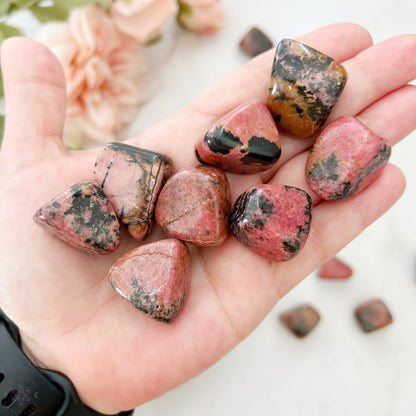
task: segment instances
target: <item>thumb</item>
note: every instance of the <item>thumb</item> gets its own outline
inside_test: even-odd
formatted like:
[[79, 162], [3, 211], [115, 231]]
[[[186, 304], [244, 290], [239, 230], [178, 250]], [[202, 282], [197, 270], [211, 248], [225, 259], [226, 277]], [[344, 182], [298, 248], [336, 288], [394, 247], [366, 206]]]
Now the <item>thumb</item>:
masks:
[[[54, 147], [64, 151], [62, 139], [66, 108], [66, 98], [65, 77], [63, 69], [56, 57], [49, 49], [37, 42], [26, 38], [11, 38], [2, 43], [1, 50], [1, 64], [3, 76], [5, 96], [5, 132], [2, 147], [2, 154], [16, 155], [14, 161], [26, 163], [48, 153]], [[54, 146], [50, 146], [50, 142], [54, 142]]]

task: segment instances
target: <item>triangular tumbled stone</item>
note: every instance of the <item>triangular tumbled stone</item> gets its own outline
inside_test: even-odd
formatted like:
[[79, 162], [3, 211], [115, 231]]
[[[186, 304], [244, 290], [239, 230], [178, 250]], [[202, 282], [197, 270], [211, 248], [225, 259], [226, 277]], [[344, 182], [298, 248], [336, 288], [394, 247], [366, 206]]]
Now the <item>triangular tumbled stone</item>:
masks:
[[146, 236], [152, 224], [155, 201], [164, 182], [171, 172], [171, 162], [169, 158], [161, 154], [120, 143], [108, 143], [99, 154], [96, 161], [94, 174], [97, 181], [113, 205], [117, 214], [130, 233], [135, 239], [140, 240]]
[[121, 239], [120, 226], [112, 206], [100, 187], [90, 182], [82, 182], [72, 187], [52, 200], [37, 211], [34, 217], [36, 223], [62, 240], [79, 249], [91, 253], [106, 254], [112, 252], [120, 245]]
[[332, 257], [319, 268], [318, 275], [320, 278], [327, 279], [347, 279], [351, 277], [353, 273], [352, 268], [347, 264], [338, 258], [336, 257]]
[[267, 104], [278, 127], [298, 137], [308, 137], [314, 134], [323, 125], [344, 88], [347, 78], [345, 68], [326, 55], [308, 46], [294, 40], [284, 39], [277, 46], [269, 87], [269, 92]]
[[213, 124], [205, 135], [198, 142], [195, 149], [196, 156], [202, 163], [216, 166], [222, 169], [237, 173], [251, 173], [260, 172], [268, 169], [280, 158], [281, 148], [278, 131], [269, 111], [264, 103], [258, 100], [252, 100], [237, 107]]
[[137, 308], [150, 315], [155, 319], [165, 322], [171, 322], [177, 317], [183, 305], [188, 290], [190, 279], [190, 256], [187, 246], [179, 240], [173, 239], [167, 239], [140, 246], [119, 258], [109, 271], [108, 278], [112, 285], [118, 293], [127, 299]]

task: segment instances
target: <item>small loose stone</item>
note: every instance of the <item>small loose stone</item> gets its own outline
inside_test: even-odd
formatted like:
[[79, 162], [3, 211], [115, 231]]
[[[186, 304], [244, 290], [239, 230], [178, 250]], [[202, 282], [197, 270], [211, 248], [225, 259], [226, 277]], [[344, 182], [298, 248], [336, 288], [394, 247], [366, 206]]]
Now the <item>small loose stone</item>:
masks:
[[251, 188], [238, 197], [233, 209], [230, 220], [230, 228], [236, 239], [256, 253], [272, 261], [285, 261], [291, 259], [300, 252], [306, 242], [310, 230], [312, 203], [311, 199], [305, 191], [294, 187], [277, 184], [263, 184]]
[[113, 208], [111, 204], [99, 186], [91, 182], [83, 182], [73, 186], [69, 189], [52, 200], [37, 211], [33, 220], [41, 227], [72, 246], [85, 252], [95, 254], [105, 254], [110, 253], [117, 249], [121, 242], [121, 233], [120, 226]]
[[187, 246], [179, 240], [173, 239], [167, 239], [143, 245], [129, 252], [118, 259], [110, 269], [107, 276], [114, 289], [122, 296], [127, 299], [137, 308], [157, 320], [164, 322], [171, 322], [176, 319], [182, 308], [188, 291], [190, 280], [190, 255]]
[[265, 104], [259, 100], [252, 100], [237, 107], [213, 124], [205, 135], [196, 144], [195, 153], [201, 163], [212, 165], [236, 173], [253, 173], [267, 170], [278, 160], [281, 154], [281, 148], [279, 136], [276, 126]]
[[363, 124], [352, 117], [339, 117], [327, 126], [322, 132], [316, 141], [308, 156], [305, 169], [307, 183], [315, 193], [325, 200], [340, 200], [351, 196], [372, 182], [376, 178], [387, 163], [391, 153], [391, 145], [371, 131]]
[[272, 69], [267, 104], [278, 127], [298, 137], [309, 137], [319, 130], [325, 122], [338, 99], [345, 85], [347, 78], [347, 73], [342, 66], [326, 55], [308, 46], [294, 40], [284, 39], [278, 44]]
[[361, 328], [365, 332], [371, 332], [386, 326], [392, 323], [393, 321], [392, 315], [383, 301], [379, 299], [371, 299], [362, 303], [356, 308], [355, 313], [356, 318]]
[[120, 143], [108, 143], [98, 155], [94, 172], [95, 178], [113, 205], [117, 214], [132, 236], [138, 240], [142, 240], [150, 230], [153, 220], [155, 202], [160, 191], [171, 170], [171, 162], [169, 158], [161, 154]]
[[333, 257], [321, 266], [318, 272], [318, 277], [325, 279], [346, 279], [351, 277], [353, 272], [351, 267], [347, 264], [338, 258], [337, 257]]
[[246, 53], [252, 57], [254, 57], [268, 50], [273, 47], [273, 43], [267, 35], [257, 27], [252, 27], [247, 33], [241, 40], [239, 44], [240, 48]]
[[167, 181], [160, 194], [157, 203], [155, 212], [156, 220], [163, 230], [172, 236], [190, 243], [201, 246], [212, 246], [221, 244], [226, 238], [228, 234], [228, 221], [230, 213], [230, 191], [228, 181], [224, 173], [219, 169], [209, 166], [196, 166], [198, 167], [182, 170], [175, 174]]
[[302, 338], [309, 334], [312, 330], [316, 327], [320, 320], [320, 315], [312, 306], [308, 305], [302, 305], [286, 312], [280, 315], [280, 319], [283, 324], [295, 335], [300, 338]]

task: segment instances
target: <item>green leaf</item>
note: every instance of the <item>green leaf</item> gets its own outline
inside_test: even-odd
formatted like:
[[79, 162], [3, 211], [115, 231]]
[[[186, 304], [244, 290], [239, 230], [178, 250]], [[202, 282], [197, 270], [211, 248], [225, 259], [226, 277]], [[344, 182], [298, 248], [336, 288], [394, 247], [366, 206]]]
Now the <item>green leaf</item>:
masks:
[[69, 10], [61, 7], [57, 4], [56, 5], [43, 7], [39, 6], [34, 6], [30, 7], [30, 10], [35, 17], [42, 23], [45, 23], [51, 21], [63, 21], [67, 19]]
[[102, 7], [102, 8], [107, 9], [110, 7], [113, 1], [111, 0], [97, 0], [94, 2]]
[[84, 7], [90, 4], [101, 3], [101, 2], [105, 3], [109, 3], [108, 2], [107, 0], [54, 0], [54, 4], [60, 7], [58, 8], [64, 9], [69, 13], [72, 9], [82, 7]]
[[11, 0], [1, 0], [0, 3], [0, 15], [4, 15], [8, 14], [11, 3]]
[[17, 36], [22, 36], [22, 32], [19, 29], [14, 27], [0, 22], [0, 43], [4, 41], [6, 39], [10, 37]]
[[54, 0], [54, 4], [59, 7], [63, 9], [65, 9], [69, 11], [74, 8], [83, 7], [93, 2], [93, 0]]
[[1, 145], [3, 138], [4, 134], [4, 130], [5, 118], [3, 115], [0, 115], [0, 145]]
[[192, 7], [188, 4], [184, 2], [180, 1], [179, 2], [179, 10], [178, 14], [183, 15], [191, 15], [193, 14]]
[[193, 15], [193, 10], [191, 6], [186, 3], [179, 1], [179, 10], [176, 18], [177, 22], [181, 28], [187, 31], [191, 31], [190, 30], [186, 23], [186, 19]]
[[13, 0], [13, 3], [18, 7], [23, 9], [24, 8], [28, 8], [38, 4], [41, 1], [37, 0]]

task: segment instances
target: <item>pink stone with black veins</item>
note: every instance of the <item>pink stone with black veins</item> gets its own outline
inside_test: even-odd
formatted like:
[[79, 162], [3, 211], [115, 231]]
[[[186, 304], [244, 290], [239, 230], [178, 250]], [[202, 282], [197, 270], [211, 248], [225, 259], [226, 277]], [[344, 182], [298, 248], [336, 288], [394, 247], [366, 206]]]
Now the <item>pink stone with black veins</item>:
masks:
[[316, 141], [307, 159], [305, 171], [307, 183], [315, 193], [325, 200], [340, 200], [351, 196], [373, 182], [387, 163], [391, 153], [391, 145], [371, 131], [363, 124], [353, 117], [339, 117], [327, 126], [322, 132]]
[[279, 136], [275, 123], [265, 104], [259, 100], [252, 100], [237, 107], [213, 124], [206, 133], [197, 143], [195, 149], [196, 156], [201, 163], [211, 165], [236, 173], [253, 173], [267, 170], [278, 160], [281, 154], [281, 148]]
[[117, 214], [132, 236], [138, 240], [142, 240], [150, 230], [153, 220], [155, 201], [165, 181], [170, 174], [172, 164], [169, 158], [161, 154], [120, 143], [108, 143], [99, 154], [95, 166], [94, 176], [113, 205]]
[[240, 196], [235, 203], [230, 220], [231, 231], [239, 242], [248, 247], [254, 252], [272, 261], [286, 261], [298, 254], [306, 242], [310, 229], [312, 204], [311, 199], [305, 191], [294, 187], [277, 184], [264, 184], [250, 188]]
[[392, 316], [388, 308], [384, 302], [381, 299], [375, 298], [367, 300], [356, 307], [355, 311], [355, 315], [358, 322], [361, 328], [365, 332], [371, 332], [384, 327], [391, 324], [393, 320]]
[[189, 250], [183, 242], [175, 239], [165, 239], [141, 246], [129, 252], [118, 259], [110, 269], [107, 276], [114, 289], [122, 296], [127, 299], [138, 309], [148, 314], [155, 319], [164, 322], [172, 322], [178, 315], [182, 308], [188, 291], [191, 275]]
[[121, 235], [120, 226], [112, 206], [100, 187], [91, 182], [82, 182], [72, 187], [52, 200], [37, 211], [33, 220], [40, 226], [62, 240], [74, 247], [88, 253], [95, 254], [108, 254], [117, 249], [121, 242]]
[[287, 328], [291, 330], [293, 334], [299, 338], [303, 338], [309, 334], [318, 324], [320, 321], [320, 317], [319, 313], [316, 309], [309, 305], [302, 305], [287, 311], [280, 315], [280, 320]]
[[211, 166], [198, 166], [193, 168], [182, 170], [175, 174], [167, 181], [160, 194], [157, 203], [155, 213], [157, 223], [161, 226], [164, 231], [175, 237], [198, 246], [211, 246], [220, 245], [228, 236], [228, 221], [230, 213], [230, 190], [227, 178], [221, 170]]

